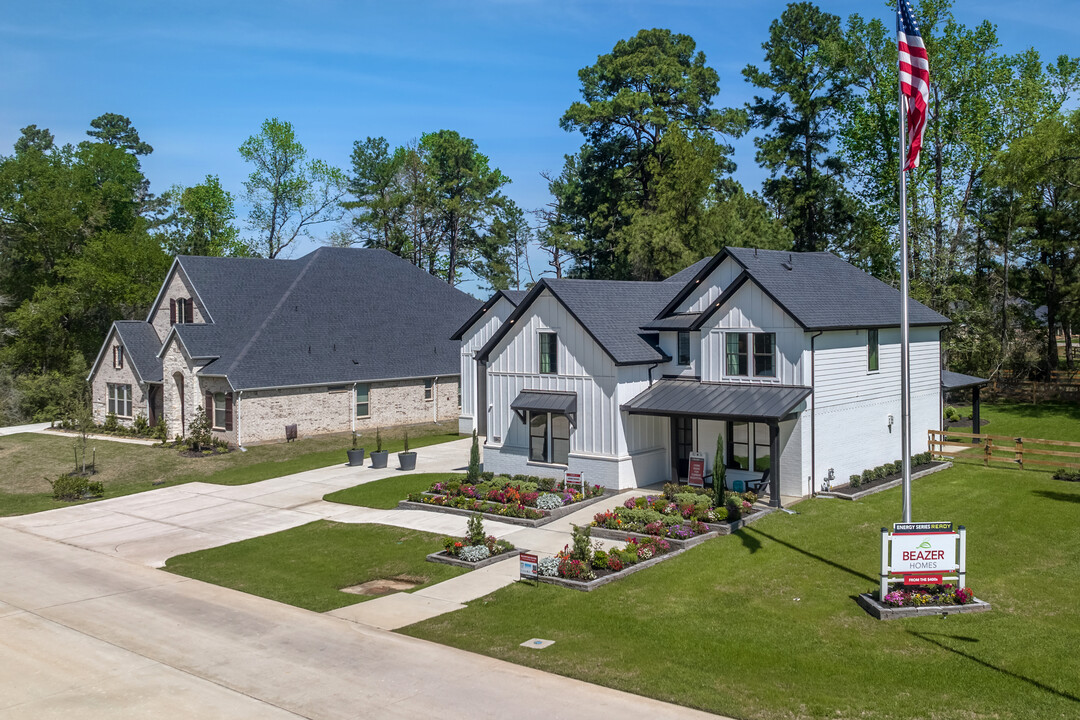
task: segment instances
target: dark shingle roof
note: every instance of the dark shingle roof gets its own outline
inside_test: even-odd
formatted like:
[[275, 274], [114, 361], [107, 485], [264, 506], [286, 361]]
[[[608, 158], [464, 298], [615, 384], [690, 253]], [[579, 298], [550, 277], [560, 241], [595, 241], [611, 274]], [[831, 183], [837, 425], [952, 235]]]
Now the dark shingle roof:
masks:
[[696, 262], [664, 280], [664, 283], [678, 284], [680, 286], [684, 286], [697, 275], [697, 273], [711, 261], [713, 257], [706, 257]]
[[941, 385], [944, 389], [949, 390], [959, 389], [984, 385], [990, 383], [987, 379], [946, 370], [942, 370], [941, 375]]
[[114, 326], [126, 350], [127, 358], [135, 368], [136, 372], [143, 382], [162, 382], [162, 368], [161, 363], [157, 356], [160, 345], [156, 332], [150, 323], [142, 321], [115, 321]]
[[385, 250], [321, 248], [297, 260], [184, 257], [179, 261], [211, 317], [214, 324], [173, 326], [192, 356], [218, 358], [203, 368], [202, 374], [226, 375], [234, 389], [346, 383], [369, 380], [459, 374], [459, 346], [449, 339], [450, 331], [476, 310], [480, 302]]
[[521, 301], [529, 292], [525, 290], [499, 290], [492, 294], [490, 298], [451, 335], [451, 340], [460, 340], [469, 329], [493, 306], [497, 303], [500, 298], [504, 298], [510, 303], [512, 307], [517, 307]]
[[737, 384], [703, 383], [697, 380], [665, 378], [657, 381], [620, 408], [632, 414], [682, 415], [695, 417], [732, 418], [752, 420], [779, 420], [786, 416], [812, 393], [810, 387], [755, 384]]
[[[899, 326], [900, 322], [900, 292], [829, 252], [798, 253], [740, 248], [727, 248], [725, 252], [746, 269], [751, 278], [779, 303], [798, 322], [806, 329], [832, 329]], [[909, 297], [909, 321], [911, 325], [942, 325], [951, 322], [945, 317]]]

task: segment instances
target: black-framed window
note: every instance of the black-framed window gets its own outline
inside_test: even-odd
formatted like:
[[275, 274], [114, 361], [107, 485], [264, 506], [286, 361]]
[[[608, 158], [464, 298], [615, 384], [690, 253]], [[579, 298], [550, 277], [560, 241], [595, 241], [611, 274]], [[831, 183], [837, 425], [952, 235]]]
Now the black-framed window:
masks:
[[689, 331], [678, 331], [677, 336], [677, 361], [679, 365], [686, 366], [691, 364], [690, 341], [690, 335]]
[[108, 402], [108, 412], [119, 417], [132, 417], [132, 393], [130, 384], [107, 384]]
[[867, 329], [867, 366], [868, 372], [879, 371], [879, 333], [878, 329]]
[[754, 440], [753, 438], [754, 450], [753, 469], [758, 472], [763, 472], [769, 469], [770, 465], [770, 433], [768, 425], [763, 423], [754, 423]]
[[558, 372], [557, 359], [557, 337], [555, 333], [551, 332], [540, 332], [539, 337], [539, 372], [545, 374], [554, 374]]
[[570, 445], [570, 423], [567, 416], [559, 413], [535, 412], [531, 411], [528, 416], [529, 424], [529, 461], [564, 465], [568, 465], [568, 460]]
[[725, 336], [726, 348], [726, 376], [747, 376], [749, 372], [748, 351], [748, 332], [726, 332]]
[[368, 384], [364, 383], [360, 383], [356, 385], [355, 400], [355, 411], [357, 417], [366, 417], [370, 415], [370, 406], [369, 397], [370, 389]]
[[775, 333], [754, 333], [753, 338], [754, 362], [754, 375], [758, 377], [776, 377], [775, 346]]
[[745, 422], [729, 422], [727, 428], [728, 448], [727, 467], [735, 469], [749, 470], [751, 458], [750, 453], [751, 446], [750, 441], [750, 425]]

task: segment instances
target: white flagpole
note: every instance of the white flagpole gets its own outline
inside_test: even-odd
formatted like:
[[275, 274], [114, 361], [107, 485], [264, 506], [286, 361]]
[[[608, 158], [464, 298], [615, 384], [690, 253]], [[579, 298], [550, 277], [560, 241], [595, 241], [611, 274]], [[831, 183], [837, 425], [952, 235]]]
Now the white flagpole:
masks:
[[901, 444], [902, 452], [903, 522], [908, 523], [912, 522], [911, 503], [910, 404], [909, 391], [909, 378], [910, 374], [908, 296], [909, 292], [908, 271], [908, 263], [906, 178], [905, 167], [907, 163], [906, 100], [901, 86], [899, 90], [899, 152], [900, 232], [901, 260], [901, 283], [900, 292], [902, 300], [901, 311]]

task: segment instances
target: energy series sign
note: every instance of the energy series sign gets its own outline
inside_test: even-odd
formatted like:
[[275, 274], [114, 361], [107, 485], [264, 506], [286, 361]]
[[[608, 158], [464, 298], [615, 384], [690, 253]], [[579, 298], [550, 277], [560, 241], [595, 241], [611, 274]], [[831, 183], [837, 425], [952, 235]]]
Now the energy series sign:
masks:
[[894, 524], [892, 533], [882, 527], [881, 568], [881, 598], [886, 595], [890, 583], [902, 583], [906, 585], [924, 585], [941, 584], [945, 579], [956, 580], [959, 587], [966, 587], [966, 529], [962, 526], [955, 530], [952, 522], [912, 522]]

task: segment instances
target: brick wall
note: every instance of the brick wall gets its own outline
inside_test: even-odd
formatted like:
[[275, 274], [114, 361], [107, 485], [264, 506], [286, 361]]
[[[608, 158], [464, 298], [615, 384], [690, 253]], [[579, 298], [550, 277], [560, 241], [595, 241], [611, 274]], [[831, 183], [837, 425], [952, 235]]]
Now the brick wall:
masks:
[[147, 401], [145, 387], [139, 383], [129, 359], [125, 357], [123, 369], [114, 369], [113, 364], [113, 348], [120, 344], [115, 331], [111, 331], [105, 343], [102, 360], [91, 380], [92, 402], [93, 416], [96, 423], [103, 423], [108, 413], [108, 384], [127, 384], [131, 386], [132, 409], [132, 418], [117, 417], [120, 423], [129, 426], [134, 416], [141, 414], [148, 417]]
[[[167, 428], [167, 439], [172, 440], [178, 435], [186, 435], [186, 427], [194, 416], [197, 405], [201, 405], [203, 401], [199, 395], [199, 384], [194, 375], [195, 367], [183, 354], [178, 339], [174, 337], [167, 347], [162, 359], [163, 367], [163, 401], [162, 406]], [[178, 378], [182, 378], [183, 398], [181, 400]]]
[[177, 266], [177, 270], [168, 281], [165, 291], [151, 321], [160, 341], [164, 340], [170, 329], [170, 299], [193, 298], [193, 323], [206, 323], [204, 311], [200, 306], [198, 299], [184, 278], [183, 272]]
[[[217, 393], [228, 393], [233, 392], [225, 378], [199, 378], [199, 393], [196, 402], [201, 405], [205, 405], [206, 401], [205, 397], [206, 392]], [[232, 430], [212, 430], [213, 437], [223, 439], [233, 445], [237, 444], [237, 428], [238, 428], [235, 399], [237, 394], [233, 393], [234, 402]], [[213, 405], [205, 409], [212, 426], [214, 424]], [[190, 415], [188, 420], [190, 424]]]

